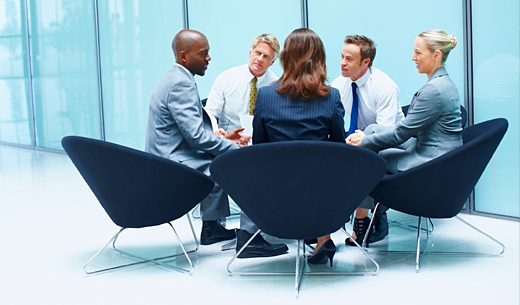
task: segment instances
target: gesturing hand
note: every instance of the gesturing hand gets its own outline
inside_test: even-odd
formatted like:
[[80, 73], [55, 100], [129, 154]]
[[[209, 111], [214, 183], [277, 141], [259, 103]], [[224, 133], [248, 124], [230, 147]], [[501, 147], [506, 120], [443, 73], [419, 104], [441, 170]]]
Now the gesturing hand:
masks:
[[239, 134], [239, 132], [241, 132], [246, 128], [238, 128], [236, 129], [235, 129], [225, 135], [225, 138], [235, 142], [239, 144], [241, 146], [247, 146], [252, 137]]

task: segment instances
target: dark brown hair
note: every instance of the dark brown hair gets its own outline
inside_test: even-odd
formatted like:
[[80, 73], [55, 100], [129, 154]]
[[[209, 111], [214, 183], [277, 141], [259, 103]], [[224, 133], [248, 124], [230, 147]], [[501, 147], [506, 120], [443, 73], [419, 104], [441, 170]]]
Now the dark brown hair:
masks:
[[327, 79], [324, 47], [322, 42], [318, 35], [312, 30], [304, 28], [300, 28], [293, 31], [286, 39], [284, 43], [284, 47], [280, 55], [280, 61], [284, 71], [279, 80], [280, 86], [276, 91], [280, 94], [287, 95], [292, 99], [299, 97], [304, 100], [311, 99], [316, 96], [328, 96], [331, 87], [324, 84]]
[[345, 37], [345, 39], [344, 43], [347, 44], [352, 44], [356, 45], [360, 48], [361, 60], [362, 61], [367, 58], [371, 59], [368, 66], [371, 67], [375, 58], [376, 54], [376, 45], [372, 40], [365, 36], [361, 35], [350, 35]]

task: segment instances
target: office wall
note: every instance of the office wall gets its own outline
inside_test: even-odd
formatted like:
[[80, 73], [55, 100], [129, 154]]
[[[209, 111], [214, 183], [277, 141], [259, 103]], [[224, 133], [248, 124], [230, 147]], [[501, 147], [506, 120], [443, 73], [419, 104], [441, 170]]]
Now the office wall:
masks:
[[23, 8], [21, 1], [0, 1], [0, 115], [0, 142], [12, 143], [22, 145], [32, 145], [31, 138], [30, 111], [27, 68], [27, 59], [25, 31], [25, 19], [23, 16]]
[[[73, 134], [103, 139], [143, 150], [149, 94], [158, 78], [170, 69], [174, 61], [170, 46], [173, 36], [184, 27], [184, 8], [181, 0], [0, 0], [0, 143], [61, 150], [60, 139], [66, 135]], [[373, 38], [379, 47], [374, 65], [386, 73], [400, 86], [400, 105], [408, 105], [412, 96], [426, 81], [426, 76], [418, 74], [411, 59], [414, 39], [419, 32], [433, 28], [440, 28], [456, 36], [459, 42], [447, 61], [447, 69], [459, 89], [461, 102], [473, 98], [464, 94], [464, 67], [463, 6], [467, 1], [437, 0], [435, 5], [410, 0], [390, 1], [377, 0], [357, 1], [333, 0], [308, 0], [308, 26], [322, 36], [326, 49], [329, 81], [340, 75], [340, 53], [345, 35], [359, 33]], [[476, 123], [495, 117], [506, 117], [510, 123], [510, 128], [502, 144], [476, 189], [475, 211], [519, 217], [519, 94], [518, 90], [519, 26], [518, 0], [500, 0], [492, 3], [472, 1], [473, 29], [474, 103], [474, 119]], [[212, 60], [205, 77], [196, 77], [201, 98], [207, 97], [214, 79], [222, 70], [247, 62], [250, 41], [257, 35], [268, 31], [278, 37], [281, 45], [290, 31], [303, 25], [302, 2], [298, 0], [268, 0], [258, 3], [235, 0], [210, 1], [204, 0], [188, 0], [187, 7], [189, 28], [199, 30], [206, 34], [210, 42]], [[282, 73], [278, 60], [271, 68], [278, 76]]]
[[99, 0], [98, 5], [101, 72], [103, 93], [105, 140], [140, 149], [144, 148], [144, 141], [148, 110], [148, 103], [149, 95], [157, 80], [171, 68], [174, 62], [174, 58], [171, 49], [171, 42], [174, 35], [183, 28], [183, 9], [181, 1], [159, 0]]
[[476, 123], [499, 117], [507, 118], [509, 122], [509, 128], [502, 142], [475, 189], [475, 211], [520, 217], [520, 154], [519, 150], [520, 138], [520, 60], [520, 20], [520, 5], [518, 0], [502, 0], [498, 6], [496, 2], [478, 1], [472, 1], [473, 22], [472, 24], [473, 38], [474, 108], [474, 119]]
[[28, 2], [29, 26], [29, 42], [31, 46], [31, 60], [35, 123], [36, 146], [44, 148], [61, 149], [61, 140], [64, 136], [72, 134], [96, 138], [100, 138], [100, 111], [94, 16], [93, 2], [89, 0], [32, 0]]

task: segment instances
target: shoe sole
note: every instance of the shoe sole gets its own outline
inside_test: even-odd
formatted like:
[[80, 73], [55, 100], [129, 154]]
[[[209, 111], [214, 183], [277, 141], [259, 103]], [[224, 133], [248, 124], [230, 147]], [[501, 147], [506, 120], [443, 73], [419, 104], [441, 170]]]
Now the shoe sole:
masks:
[[388, 230], [387, 233], [382, 236], [381, 238], [377, 238], [375, 239], [369, 238], [369, 242], [374, 243], [372, 242], [377, 242], [383, 240], [388, 234]]
[[223, 241], [232, 240], [236, 238], [235, 235], [234, 237], [228, 238], [223, 238], [205, 239], [201, 239], [200, 242], [201, 245], [210, 245]]
[[280, 250], [267, 253], [263, 252], [253, 252], [244, 250], [237, 258], [248, 258], [267, 257], [271, 257], [278, 256], [284, 254], [288, 252], [288, 249], [282, 249], [284, 250]]

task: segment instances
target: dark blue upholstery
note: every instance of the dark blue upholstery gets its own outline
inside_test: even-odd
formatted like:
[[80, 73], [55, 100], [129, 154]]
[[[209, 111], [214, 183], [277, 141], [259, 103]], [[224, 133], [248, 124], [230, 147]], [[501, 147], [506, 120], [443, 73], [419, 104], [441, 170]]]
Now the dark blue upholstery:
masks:
[[88, 138], [73, 136], [69, 136], [62, 139], [62, 146], [113, 222], [117, 225], [124, 228], [139, 228], [163, 224], [179, 218], [187, 213], [209, 194], [214, 185], [213, 181], [204, 174], [178, 163], [147, 153], [115, 144]]
[[[467, 123], [467, 112], [465, 108], [461, 105], [460, 107], [461, 115], [461, 124], [462, 128], [465, 128]], [[402, 110], [406, 118], [406, 116], [410, 105], [405, 105], [407, 106], [402, 106]]]
[[412, 215], [433, 218], [451, 218], [459, 213], [496, 150], [508, 128], [508, 123], [506, 119], [495, 119], [464, 128], [462, 135], [464, 145], [448, 153], [412, 169], [392, 175], [386, 175], [370, 194], [376, 201], [387, 207]]
[[219, 156], [212, 162], [211, 169], [212, 177], [233, 199], [263, 232], [279, 238], [290, 239], [308, 239], [326, 235], [336, 231], [342, 227], [352, 213], [383, 176], [386, 168], [385, 160], [372, 151], [339, 143], [316, 141], [290, 141], [252, 145]]

